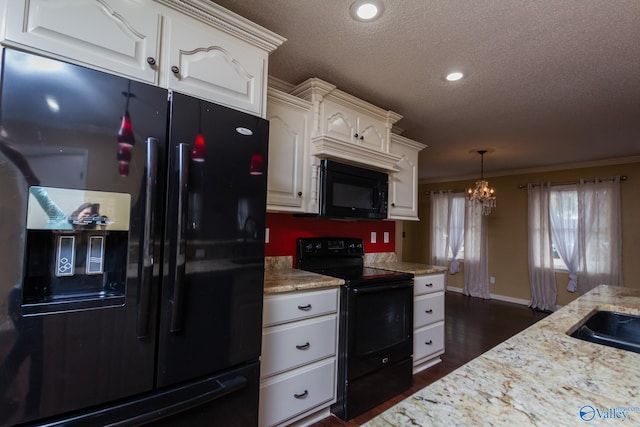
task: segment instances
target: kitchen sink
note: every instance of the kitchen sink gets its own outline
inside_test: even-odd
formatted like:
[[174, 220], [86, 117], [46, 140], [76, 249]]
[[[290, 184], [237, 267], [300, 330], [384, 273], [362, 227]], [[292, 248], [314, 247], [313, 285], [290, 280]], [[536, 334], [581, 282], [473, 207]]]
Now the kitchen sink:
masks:
[[570, 335], [575, 338], [616, 348], [640, 353], [640, 316], [610, 311], [596, 311], [574, 332]]

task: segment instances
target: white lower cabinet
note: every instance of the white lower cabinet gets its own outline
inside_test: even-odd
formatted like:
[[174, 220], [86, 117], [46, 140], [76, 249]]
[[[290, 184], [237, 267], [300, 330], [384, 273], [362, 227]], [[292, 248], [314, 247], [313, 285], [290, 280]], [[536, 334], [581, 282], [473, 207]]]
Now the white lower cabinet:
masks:
[[292, 418], [301, 414], [305, 414], [311, 410], [323, 404], [329, 404], [335, 401], [335, 391], [336, 361], [334, 357], [278, 376], [262, 381], [260, 395], [260, 426], [288, 425], [287, 421], [293, 422]]
[[321, 290], [290, 292], [265, 296], [264, 305], [260, 397], [259, 426], [263, 427], [310, 424], [329, 414], [329, 406], [336, 400], [336, 360], [338, 316], [338, 288]]
[[445, 315], [444, 292], [444, 273], [414, 276], [414, 333], [413, 374], [419, 372], [441, 361], [439, 356], [444, 353], [444, 321]]

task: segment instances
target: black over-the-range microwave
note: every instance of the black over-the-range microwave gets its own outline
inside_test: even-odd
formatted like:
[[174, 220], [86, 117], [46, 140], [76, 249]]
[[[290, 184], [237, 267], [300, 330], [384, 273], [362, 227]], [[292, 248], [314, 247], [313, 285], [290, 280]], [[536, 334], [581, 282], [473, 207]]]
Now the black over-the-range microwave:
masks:
[[320, 164], [319, 183], [319, 215], [325, 217], [377, 220], [387, 218], [388, 189], [388, 174], [326, 159], [322, 159]]

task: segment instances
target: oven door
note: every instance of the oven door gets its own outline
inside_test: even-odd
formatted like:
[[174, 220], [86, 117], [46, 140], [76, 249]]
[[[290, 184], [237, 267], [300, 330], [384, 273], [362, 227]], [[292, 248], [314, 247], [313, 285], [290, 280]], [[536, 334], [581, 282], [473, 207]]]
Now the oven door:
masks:
[[348, 308], [346, 312], [347, 322], [347, 380], [354, 380], [366, 374], [397, 363], [410, 358], [413, 352], [413, 281], [371, 285], [353, 286], [347, 290], [347, 304]]

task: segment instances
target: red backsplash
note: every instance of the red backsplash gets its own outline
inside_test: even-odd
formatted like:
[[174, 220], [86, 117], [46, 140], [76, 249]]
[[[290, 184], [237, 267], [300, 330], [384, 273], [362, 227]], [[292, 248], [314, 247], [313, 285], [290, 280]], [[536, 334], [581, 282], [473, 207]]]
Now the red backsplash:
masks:
[[[265, 246], [265, 256], [283, 256], [290, 255], [295, 258], [296, 248], [296, 238], [301, 237], [350, 237], [361, 238], [364, 243], [365, 253], [382, 252], [395, 252], [395, 221], [348, 221], [321, 219], [311, 217], [307, 218], [294, 217], [288, 214], [280, 214], [268, 213], [265, 226], [269, 229], [269, 242]], [[371, 232], [376, 232], [376, 243], [371, 243]], [[389, 232], [389, 243], [384, 243], [384, 232]]]

